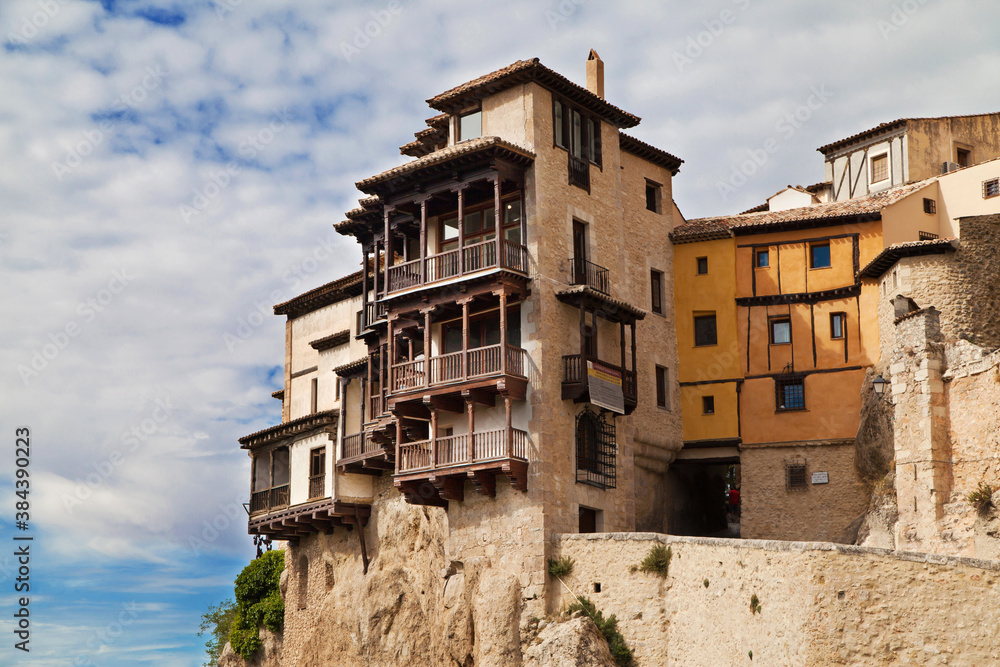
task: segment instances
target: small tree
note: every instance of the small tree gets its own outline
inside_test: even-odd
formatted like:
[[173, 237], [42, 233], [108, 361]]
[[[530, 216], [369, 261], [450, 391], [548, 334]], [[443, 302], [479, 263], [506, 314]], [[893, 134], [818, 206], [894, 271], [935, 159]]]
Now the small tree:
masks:
[[203, 637], [207, 631], [210, 639], [205, 644], [208, 661], [203, 663], [203, 667], [216, 667], [223, 648], [229, 636], [231, 627], [235, 618], [237, 611], [235, 603], [232, 599], [228, 599], [215, 606], [209, 606], [207, 611], [202, 616], [200, 627], [199, 637]]
[[235, 580], [236, 613], [231, 625], [228, 639], [233, 651], [249, 661], [262, 645], [259, 635], [259, 627], [263, 626], [275, 633], [280, 631], [283, 625], [284, 615], [284, 605], [280, 593], [280, 575], [284, 568], [284, 550], [269, 551], [251, 562]]

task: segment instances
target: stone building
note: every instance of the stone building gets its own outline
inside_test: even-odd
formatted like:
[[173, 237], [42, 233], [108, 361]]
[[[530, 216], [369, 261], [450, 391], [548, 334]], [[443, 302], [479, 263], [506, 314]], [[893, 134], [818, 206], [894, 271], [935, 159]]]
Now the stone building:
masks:
[[516, 576], [517, 597], [544, 607], [550, 587], [545, 574], [551, 535], [568, 532], [669, 530], [665, 472], [681, 443], [674, 333], [671, 232], [675, 215], [670, 184], [682, 161], [623, 132], [641, 120], [604, 100], [603, 62], [591, 51], [585, 89], [534, 60], [520, 61], [428, 99], [436, 114], [400, 152], [415, 159], [356, 183], [365, 196], [335, 229], [359, 241], [364, 270], [274, 307], [287, 317], [283, 423], [240, 440], [255, 462], [249, 532], [289, 541], [285, 650], [298, 651], [309, 616], [298, 612], [321, 600], [346, 548], [360, 549], [365, 568], [385, 548], [384, 519], [390, 515], [431, 522], [456, 573], [473, 561]]

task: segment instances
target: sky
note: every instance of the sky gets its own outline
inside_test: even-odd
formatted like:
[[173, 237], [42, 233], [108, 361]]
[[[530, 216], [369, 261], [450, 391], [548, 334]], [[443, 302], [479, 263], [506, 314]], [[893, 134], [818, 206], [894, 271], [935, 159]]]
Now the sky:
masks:
[[[283, 323], [271, 306], [359, 268], [359, 248], [331, 228], [360, 197], [352, 183], [408, 160], [397, 152], [433, 113], [423, 100], [515, 60], [532, 58], [584, 85], [586, 56], [593, 47], [605, 62], [607, 100], [644, 119], [629, 133], [686, 160], [673, 182], [675, 200], [686, 218], [734, 213], [754, 206], [785, 186], [822, 181], [822, 162], [816, 147], [898, 118], [1000, 112], [1000, 5], [984, 0], [810, 3], [775, 0], [712, 0], [700, 3], [576, 0], [512, 0], [502, 3], [401, 0], [365, 3], [276, 0], [119, 1], [5, 0], [0, 4], [0, 468], [0, 665], [201, 665], [204, 653], [197, 626], [204, 609], [232, 595], [233, 579], [254, 554], [242, 505], [249, 497], [249, 461], [236, 439], [280, 422], [280, 403], [269, 396], [282, 383]], [[34, 537], [30, 544], [30, 654], [14, 649], [15, 578], [14, 535]], [[30, 428], [29, 529], [15, 527], [15, 430]]]

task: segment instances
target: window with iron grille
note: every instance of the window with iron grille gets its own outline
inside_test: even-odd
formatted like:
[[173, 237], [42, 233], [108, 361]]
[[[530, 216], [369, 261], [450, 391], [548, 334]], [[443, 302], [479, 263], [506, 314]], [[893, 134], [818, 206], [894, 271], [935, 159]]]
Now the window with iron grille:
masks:
[[807, 487], [807, 474], [805, 462], [785, 462], [785, 473], [786, 489], [791, 490], [805, 490]]
[[928, 198], [923, 198], [923, 209], [926, 214], [936, 214], [936, 200]]
[[983, 182], [983, 198], [989, 198], [1000, 195], [1000, 178], [993, 178]]
[[576, 481], [603, 489], [616, 488], [616, 436], [614, 418], [610, 413], [603, 412], [599, 414], [585, 408], [577, 417], [575, 434], [576, 442]]
[[889, 169], [888, 154], [883, 154], [872, 158], [871, 163], [871, 183], [874, 183], [885, 180], [889, 178]]
[[923, 231], [918, 231], [918, 240], [931, 240], [938, 239], [939, 235], [934, 233]]
[[776, 402], [776, 411], [805, 410], [804, 385], [804, 376], [793, 373], [783, 373], [775, 378]]

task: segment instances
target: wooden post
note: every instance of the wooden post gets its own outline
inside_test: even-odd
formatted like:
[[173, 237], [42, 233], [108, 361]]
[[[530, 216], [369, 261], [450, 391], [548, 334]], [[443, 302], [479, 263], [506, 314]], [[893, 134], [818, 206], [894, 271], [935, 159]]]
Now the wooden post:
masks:
[[[395, 454], [397, 463], [400, 459], [400, 452], [402, 441], [403, 434], [402, 421], [402, 417], [397, 415], [396, 420], [396, 448], [395, 446], [396, 454]], [[398, 468], [398, 462], [397, 465]]]
[[623, 383], [625, 378], [626, 362], [625, 337], [625, 328], [624, 321], [620, 321], [620, 347], [621, 369]]
[[[527, 245], [526, 232], [526, 211], [523, 193], [519, 198], [521, 206], [520, 235], [520, 239], [521, 245], [525, 246]], [[523, 192], [523, 184], [522, 186], [522, 194]]]
[[386, 296], [389, 292], [389, 271], [393, 260], [391, 230], [390, 227], [390, 211], [387, 206], [384, 211], [384, 236], [385, 274], [384, 279]]
[[421, 217], [420, 226], [420, 275], [421, 285], [427, 282], [426, 270], [427, 256], [427, 199], [425, 198], [420, 201], [420, 213]]
[[429, 387], [431, 382], [431, 315], [432, 309], [428, 309], [424, 311], [424, 388]]
[[[373, 296], [372, 301], [376, 303], [379, 299], [379, 283], [380, 261], [380, 255], [379, 244], [377, 241], [373, 243]], [[373, 315], [376, 321], [377, 319], [377, 306], [373, 310]]]
[[632, 367], [632, 371], [636, 376], [636, 395], [637, 393], [637, 384], [636, 361], [636, 337], [635, 320], [631, 324], [631, 347]]
[[501, 374], [506, 375], [508, 370], [507, 367], [507, 294], [505, 288], [501, 288], [499, 296], [500, 300], [500, 320], [501, 364], [500, 366]]
[[431, 441], [431, 465], [433, 469], [437, 464], [436, 443], [438, 426], [437, 409], [431, 406], [430, 411], [430, 424], [429, 428]]
[[501, 180], [499, 170], [495, 174], [494, 187], [495, 225], [497, 256], [497, 266], [506, 267], [505, 240], [502, 231], [503, 227], [501, 217], [502, 213], [501, 206]]
[[340, 386], [340, 402], [338, 420], [338, 426], [340, 446], [339, 451], [340, 455], [335, 458], [342, 458], [344, 454], [343, 448], [346, 435], [346, 391], [349, 384], [349, 380], [345, 381], [345, 379], [338, 376], [337, 381]]
[[463, 379], [467, 379], [469, 371], [468, 355], [469, 349], [469, 299], [464, 299], [461, 301], [462, 309], [462, 320], [463, 324], [462, 343], [462, 375]]
[[476, 461], [475, 448], [475, 405], [472, 399], [466, 399], [465, 401], [467, 414], [468, 426], [468, 439], [467, 439], [469, 450], [468, 459], [470, 463]]
[[459, 275], [463, 275], [465, 270], [464, 261], [464, 184], [458, 191], [457, 215], [458, 233], [458, 248], [459, 270]]
[[387, 396], [390, 391], [394, 391], [395, 387], [393, 386], [394, 380], [392, 376], [393, 366], [395, 365], [396, 357], [395, 342], [394, 319], [389, 319], [387, 326], [387, 354], [388, 358], [387, 369], [387, 383], [385, 387], [385, 395]]
[[[386, 373], [386, 369], [387, 365], [386, 360], [386, 345], [380, 345], [380, 361], [379, 376], [380, 380], [379, 384], [380, 396], [380, 406], [379, 415], [384, 414], [383, 405], [387, 388]], [[372, 414], [373, 418], [377, 415]]]
[[369, 299], [368, 266], [368, 247], [363, 245], [362, 279], [363, 289], [363, 295], [362, 304], [363, 304], [361, 328], [366, 329], [370, 324], [368, 321], [368, 310], [367, 306]]
[[511, 397], [507, 395], [504, 396], [505, 418], [505, 440], [506, 456], [508, 459], [513, 458], [512, 427], [512, 412]]
[[371, 358], [369, 356], [367, 377], [361, 377], [361, 397], [362, 399], [360, 412], [361, 432], [364, 432], [364, 424], [366, 420], [366, 414], [367, 404], [369, 401], [369, 389], [371, 382], [371, 368], [372, 362]]

